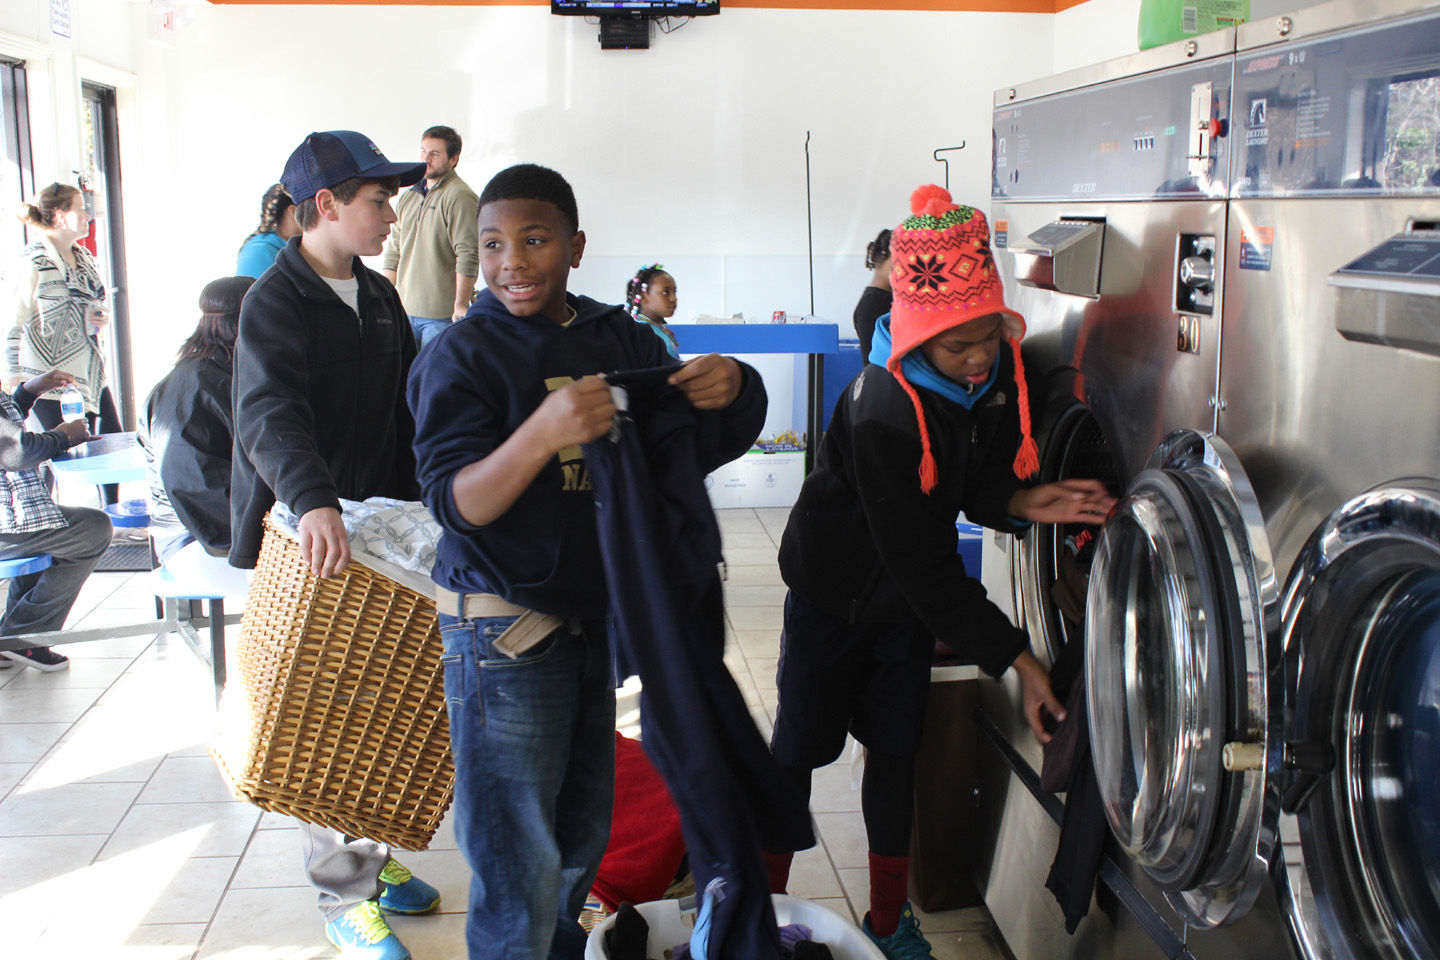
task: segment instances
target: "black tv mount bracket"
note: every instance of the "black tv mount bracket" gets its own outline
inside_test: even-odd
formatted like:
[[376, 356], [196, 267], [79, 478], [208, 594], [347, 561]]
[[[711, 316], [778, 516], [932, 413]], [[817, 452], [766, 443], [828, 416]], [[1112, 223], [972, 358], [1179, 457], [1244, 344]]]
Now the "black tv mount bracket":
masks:
[[936, 148], [932, 153], [932, 157], [935, 161], [943, 164], [945, 168], [945, 189], [949, 191], [949, 173], [950, 171], [948, 158], [940, 157], [941, 153], [953, 152], [963, 150], [966, 145], [966, 141], [962, 140], [959, 146], [951, 147]]
[[599, 19], [599, 30], [598, 39], [602, 50], [621, 49], [648, 49], [650, 44], [650, 19], [642, 15], [602, 15]]

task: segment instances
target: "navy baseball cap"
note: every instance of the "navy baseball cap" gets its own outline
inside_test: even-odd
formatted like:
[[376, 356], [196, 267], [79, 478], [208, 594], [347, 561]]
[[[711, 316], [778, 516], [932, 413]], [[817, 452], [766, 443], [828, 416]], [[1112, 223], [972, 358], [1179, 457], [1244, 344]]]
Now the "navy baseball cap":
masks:
[[369, 138], [355, 131], [337, 130], [311, 133], [292, 153], [286, 163], [281, 181], [296, 204], [313, 197], [319, 190], [331, 188], [346, 180], [357, 177], [376, 179], [399, 176], [401, 186], [409, 186], [417, 182], [424, 174], [427, 166], [422, 162], [391, 163]]

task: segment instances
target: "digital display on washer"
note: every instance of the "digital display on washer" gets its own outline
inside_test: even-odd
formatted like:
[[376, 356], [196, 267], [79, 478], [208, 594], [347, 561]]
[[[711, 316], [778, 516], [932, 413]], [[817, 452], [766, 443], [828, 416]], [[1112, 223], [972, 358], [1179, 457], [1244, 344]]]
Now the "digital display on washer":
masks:
[[1436, 194], [1440, 185], [1440, 14], [1434, 13], [1343, 34], [1275, 46], [1237, 57], [1232, 132], [1237, 167], [1233, 176], [1237, 196], [1273, 196], [1330, 194], [1395, 195]]

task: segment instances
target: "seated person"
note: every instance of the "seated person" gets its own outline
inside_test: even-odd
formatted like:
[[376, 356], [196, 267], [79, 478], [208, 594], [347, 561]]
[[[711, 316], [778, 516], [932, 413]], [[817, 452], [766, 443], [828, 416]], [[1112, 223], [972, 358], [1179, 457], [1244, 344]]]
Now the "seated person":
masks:
[[198, 300], [202, 315], [195, 330], [181, 347], [176, 367], [154, 387], [146, 401], [138, 438], [146, 454], [152, 534], [158, 559], [177, 576], [189, 573], [203, 577], [227, 593], [244, 593], [247, 578], [225, 560], [230, 546], [230, 486], [233, 425], [231, 402], [233, 355], [241, 303], [254, 278], [237, 276], [214, 280], [204, 287]]
[[[0, 559], [14, 559], [48, 553], [53, 561], [47, 569], [11, 579], [6, 610], [0, 622], [0, 637], [60, 630], [84, 582], [110, 544], [112, 529], [108, 515], [97, 509], [56, 505], [38, 471], [38, 466], [63, 451], [91, 438], [85, 420], [67, 421], [42, 433], [27, 432], [23, 425], [27, 413], [40, 395], [72, 384], [71, 374], [54, 369], [21, 383], [12, 396], [0, 392], [0, 471]], [[18, 662], [48, 673], [68, 668], [69, 659], [45, 645], [0, 653], [0, 668], [7, 668]]]

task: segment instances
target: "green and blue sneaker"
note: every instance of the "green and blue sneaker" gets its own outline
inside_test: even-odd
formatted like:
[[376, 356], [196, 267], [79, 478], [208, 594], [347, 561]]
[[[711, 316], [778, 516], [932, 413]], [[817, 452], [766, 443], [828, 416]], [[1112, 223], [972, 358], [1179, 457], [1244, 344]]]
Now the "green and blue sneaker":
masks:
[[410, 960], [410, 953], [390, 929], [375, 900], [366, 900], [353, 907], [338, 919], [327, 923], [325, 929], [327, 939], [340, 950], [344, 960]]
[[880, 937], [871, 930], [868, 912], [862, 922], [862, 928], [867, 937], [876, 945], [888, 960], [935, 960], [928, 941], [921, 932], [919, 922], [913, 912], [911, 904], [907, 901], [904, 905], [896, 931], [887, 937]]
[[440, 893], [434, 887], [414, 876], [411, 871], [395, 859], [391, 857], [379, 875], [381, 890], [378, 902], [381, 909], [390, 913], [408, 915], [424, 914], [436, 909], [441, 901]]

